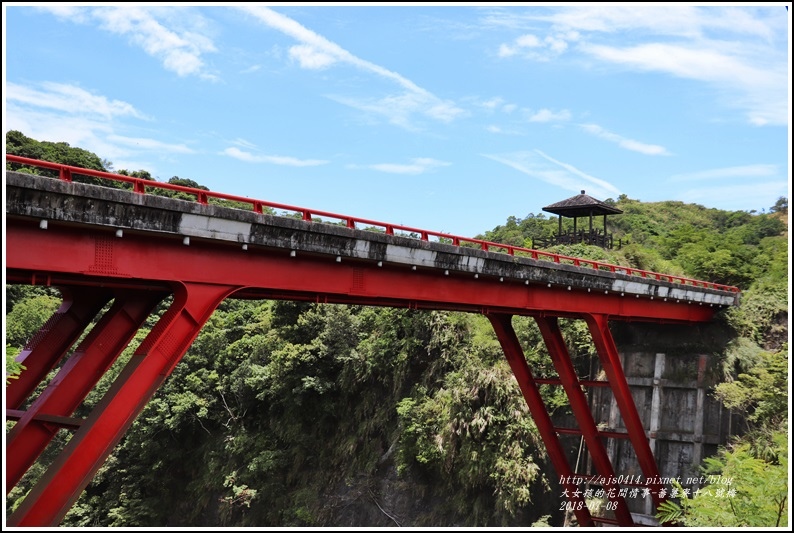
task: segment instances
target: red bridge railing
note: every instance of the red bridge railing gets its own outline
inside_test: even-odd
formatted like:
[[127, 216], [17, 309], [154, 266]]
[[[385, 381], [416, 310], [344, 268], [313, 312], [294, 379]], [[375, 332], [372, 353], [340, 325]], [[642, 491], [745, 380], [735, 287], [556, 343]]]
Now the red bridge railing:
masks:
[[250, 205], [254, 212], [262, 214], [265, 207], [299, 214], [304, 221], [315, 222], [325, 222], [317, 219], [333, 219], [349, 228], [374, 229], [381, 228], [388, 235], [397, 235], [404, 234], [424, 240], [446, 243], [461, 247], [478, 248], [487, 251], [504, 253], [582, 267], [590, 267], [596, 270], [606, 271], [692, 286], [738, 293], [740, 289], [736, 287], [611, 264], [532, 249], [509, 245], [395, 224], [387, 223], [324, 211], [221, 193], [101, 171], [77, 167], [7, 154], [5, 159], [10, 162], [58, 171], [60, 180], [69, 182], [73, 181], [73, 176], [78, 175], [104, 179], [131, 184], [134, 192], [144, 194], [150, 189], [172, 190], [194, 196], [199, 204], [208, 204], [210, 198]]

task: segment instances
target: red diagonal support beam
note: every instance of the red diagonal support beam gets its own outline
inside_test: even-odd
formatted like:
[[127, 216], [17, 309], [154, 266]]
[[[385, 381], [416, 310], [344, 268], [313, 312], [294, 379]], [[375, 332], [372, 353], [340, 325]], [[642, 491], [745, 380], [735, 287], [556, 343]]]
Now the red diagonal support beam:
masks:
[[47, 446], [61, 427], [47, 421], [71, 416], [80, 404], [128, 344], [157, 304], [165, 298], [166, 294], [158, 292], [118, 290], [115, 294], [114, 303], [68, 359], [44, 391], [23, 414], [8, 434], [6, 444], [6, 488], [7, 494], [19, 481]]
[[139, 347], [106, 394], [43, 476], [8, 520], [9, 526], [57, 526], [154, 393], [171, 372], [193, 341], [218, 304], [238, 288], [233, 286], [205, 284], [178, 284], [172, 304]]
[[525, 357], [512, 325], [512, 316], [505, 314], [487, 314], [490, 320], [517, 381], [547, 450], [550, 459], [558, 475], [571, 503], [579, 525], [587, 527], [591, 527], [595, 525], [584, 498], [575, 494], [581, 492], [573, 481], [575, 477], [555, 430]]
[[15, 359], [25, 366], [25, 370], [6, 387], [6, 407], [10, 409], [18, 409], [57, 364], [88, 326], [104, 305], [110, 301], [111, 293], [105, 289], [94, 287], [85, 287], [80, 290], [78, 298], [67, 288], [60, 289], [63, 299], [61, 306], [48, 320]]
[[[620, 526], [633, 526], [634, 522], [625, 499], [619, 495], [619, 488], [613, 466], [602, 441], [585, 396], [578, 381], [567, 347], [560, 330], [557, 317], [541, 316], [535, 318], [572, 409], [582, 435], [597, 471], [605, 479], [604, 488], [607, 494], [614, 494], [610, 499], [616, 503], [615, 516]], [[610, 492], [611, 487], [615, 490]]]
[[615, 343], [608, 325], [608, 319], [606, 315], [599, 315], [587, 314], [584, 318], [590, 330], [601, 363], [611, 387], [622, 418], [628, 432], [629, 437], [653, 500], [654, 509], [658, 509], [659, 504], [666, 498], [660, 499], [659, 494], [662, 486], [656, 461], [650, 448], [649, 441], [632, 396], [630, 388], [626, 379]]

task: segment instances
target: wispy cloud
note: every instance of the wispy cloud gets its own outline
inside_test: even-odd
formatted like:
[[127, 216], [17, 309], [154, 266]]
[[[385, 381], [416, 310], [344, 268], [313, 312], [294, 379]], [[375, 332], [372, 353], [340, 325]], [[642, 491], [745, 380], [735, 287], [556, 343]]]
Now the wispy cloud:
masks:
[[246, 5], [237, 7], [266, 25], [291, 37], [301, 43], [290, 47], [288, 56], [302, 68], [314, 70], [325, 70], [339, 63], [355, 67], [360, 70], [393, 82], [402, 89], [403, 93], [380, 98], [361, 99], [335, 96], [333, 100], [360, 110], [386, 117], [389, 122], [407, 128], [414, 128], [413, 117], [419, 115], [436, 121], [449, 122], [467, 113], [453, 102], [439, 98], [398, 73], [355, 56], [335, 43], [301, 25], [297, 22], [262, 5]]
[[[109, 7], [61, 7], [54, 4], [49, 6], [39, 6], [39, 9], [48, 11], [62, 19], [77, 23], [86, 24], [96, 23], [102, 30], [127, 37], [131, 43], [140, 48], [146, 53], [162, 62], [164, 68], [181, 76], [194, 75], [207, 80], [217, 81], [218, 77], [208, 71], [203, 58], [204, 54], [215, 52], [216, 48], [212, 41], [205, 35], [187, 28], [175, 28], [173, 23], [168, 28], [165, 24], [171, 12], [167, 9], [139, 6]], [[184, 7], [179, 17], [180, 25], [185, 23]], [[163, 20], [158, 19], [157, 15], [161, 16]]]
[[117, 100], [110, 100], [104, 96], [93, 94], [86, 90], [77, 86], [59, 83], [47, 82], [40, 83], [40, 89], [22, 85], [8, 81], [4, 93], [7, 102], [13, 102], [25, 106], [43, 108], [73, 115], [82, 115], [86, 116], [97, 115], [108, 119], [117, 116], [130, 116], [143, 119], [144, 115], [137, 110], [129, 103]]
[[328, 163], [330, 161], [312, 159], [304, 160], [288, 156], [258, 155], [247, 152], [234, 147], [230, 147], [223, 150], [222, 154], [245, 162], [254, 163], [267, 163], [286, 166], [301, 167], [320, 166]]
[[583, 189], [587, 189], [591, 195], [601, 198], [613, 197], [620, 194], [619, 189], [607, 181], [589, 175], [570, 164], [559, 161], [536, 149], [537, 150], [505, 154], [483, 154], [483, 156], [508, 166], [531, 177], [559, 187], [566, 190], [578, 192]]
[[549, 35], [541, 39], [533, 34], [525, 34], [520, 36], [510, 43], [501, 44], [498, 50], [498, 56], [503, 58], [515, 56], [541, 61], [548, 61], [558, 56], [567, 50], [569, 41], [576, 40], [578, 34], [570, 33], [566, 35], [562, 34]]
[[734, 178], [746, 179], [751, 178], [755, 179], [778, 175], [778, 169], [777, 165], [767, 164], [757, 164], [755, 165], [750, 165], [720, 168], [682, 174], [677, 174], [670, 177], [670, 181], [674, 182], [733, 179]]
[[108, 136], [108, 140], [119, 145], [130, 147], [141, 150], [150, 151], [154, 151], [162, 153], [170, 153], [191, 154], [196, 152], [184, 144], [179, 144], [165, 143], [157, 140], [145, 138], [133, 138], [112, 134]]
[[540, 123], [550, 122], [569, 121], [571, 117], [571, 112], [565, 109], [557, 112], [554, 112], [548, 109], [539, 109], [541, 110], [530, 112], [528, 118], [529, 122], [542, 122]]
[[509, 135], [523, 135], [524, 133], [518, 129], [512, 128], [505, 128], [500, 126], [494, 125], [489, 125], [485, 127], [486, 131], [496, 134]]
[[625, 149], [642, 153], [648, 155], [671, 155], [663, 146], [653, 145], [630, 139], [625, 138], [617, 134], [610, 132], [595, 124], [582, 124], [581, 127], [584, 131], [600, 138], [614, 143]]
[[712, 186], [685, 190], [679, 190], [673, 193], [678, 200], [689, 203], [699, 203], [705, 205], [719, 204], [724, 209], [747, 210], [749, 206], [756, 206], [756, 210], [767, 209], [773, 206], [779, 197], [788, 197], [788, 184], [784, 181], [767, 181], [763, 182], [755, 181], [751, 183], [737, 184], [716, 187]]
[[164, 142], [157, 139], [119, 134], [119, 130], [127, 130], [133, 126], [128, 125], [129, 119], [151, 121], [150, 117], [127, 102], [109, 98], [74, 85], [46, 82], [31, 86], [7, 82], [5, 94], [6, 101], [5, 126], [10, 130], [17, 130], [35, 139], [44, 141], [65, 142], [92, 152], [105, 159], [111, 160], [116, 168], [138, 169], [145, 168], [156, 174], [156, 165], [146, 160], [194, 152], [185, 144]]
[[[451, 163], [429, 158], [413, 158], [409, 164], [384, 163], [367, 165], [363, 168], [368, 168], [376, 171], [394, 174], [413, 175], [417, 175], [426, 173], [437, 168], [451, 165]], [[352, 168], [360, 168], [360, 166], [355, 166]]]
[[788, 117], [786, 101], [788, 88], [787, 73], [782, 64], [778, 69], [757, 66], [752, 59], [731, 55], [732, 51], [716, 49], [704, 49], [703, 44], [680, 45], [661, 43], [653, 43], [623, 48], [595, 45], [582, 47], [587, 53], [602, 60], [642, 70], [664, 72], [674, 76], [706, 82], [712, 85], [730, 101], [732, 105], [746, 110], [748, 120], [755, 125], [784, 125], [788, 123]]
[[[506, 27], [517, 30], [525, 27], [533, 31], [500, 46], [498, 52], [501, 57], [523, 57], [542, 62], [575, 49], [578, 60], [589, 58], [599, 62], [642, 71], [663, 73], [708, 84], [723, 98], [726, 105], [743, 111], [748, 121], [755, 125], [787, 125], [789, 121], [789, 59], [786, 51], [788, 18], [782, 11], [782, 6], [768, 6], [750, 9], [726, 6], [632, 5], [623, 6], [591, 4], [572, 7], [537, 9], [516, 14], [515, 10], [490, 12], [483, 22], [488, 25]], [[636, 36], [630, 44], [615, 44], [610, 40], [616, 34]], [[538, 27], [546, 23], [545, 35]]]

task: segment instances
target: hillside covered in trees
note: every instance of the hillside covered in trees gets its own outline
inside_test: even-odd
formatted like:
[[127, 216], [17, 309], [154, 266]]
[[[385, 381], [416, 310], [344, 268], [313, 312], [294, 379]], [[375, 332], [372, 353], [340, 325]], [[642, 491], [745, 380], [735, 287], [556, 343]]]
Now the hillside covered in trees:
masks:
[[[64, 520], [63, 526], [85, 527], [120, 526], [381, 526], [450, 527], [562, 525], [558, 493], [550, 490], [555, 475], [527, 407], [487, 318], [475, 314], [276, 301], [227, 300], [219, 307], [171, 375], [143, 411]], [[724, 353], [718, 354], [724, 379], [711, 393], [746, 420], [741, 435], [703, 463], [703, 472], [732, 477], [738, 494], [727, 508], [722, 500], [704, 497], [679, 498], [660, 510], [662, 518], [687, 526], [788, 526], [788, 199], [783, 198], [763, 212], [725, 211], [679, 202], [644, 202], [623, 196], [606, 201], [624, 212], [610, 219], [610, 231], [625, 244], [613, 251], [585, 245], [557, 246], [549, 251], [626, 266], [738, 286], [743, 290], [741, 304], [717, 317], [734, 333]], [[12, 360], [61, 302], [56, 290], [8, 284], [6, 288], [6, 382], [21, 370]], [[41, 142], [14, 131], [6, 135], [6, 153], [154, 179], [146, 170], [112, 170], [111, 162], [65, 143]], [[503, 224], [476, 237], [531, 248], [533, 240], [553, 234], [558, 219], [531, 213], [522, 218], [510, 215]], [[513, 323], [533, 371], [541, 374], [552, 367], [539, 332], [532, 319], [517, 316]], [[75, 415], [86, 416], [168, 304], [166, 300]], [[12, 512], [58, 451], [51, 448], [7, 496], [6, 511]], [[575, 320], [560, 321], [573, 358], [585, 357], [592, 348], [587, 329]], [[568, 403], [558, 389], [542, 388], [545, 402], [563, 416]], [[198, 187], [198, 181], [174, 176], [167, 182]], [[60, 431], [55, 448], [67, 442], [68, 432]], [[8, 170], [26, 170], [7, 163]]]

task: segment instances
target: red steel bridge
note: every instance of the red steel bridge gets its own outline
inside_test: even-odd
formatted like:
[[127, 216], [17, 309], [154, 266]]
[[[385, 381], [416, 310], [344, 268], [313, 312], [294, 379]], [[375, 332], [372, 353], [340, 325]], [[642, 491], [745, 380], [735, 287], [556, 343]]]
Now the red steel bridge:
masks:
[[[13, 171], [5, 171], [6, 283], [56, 287], [63, 296], [62, 304], [16, 358], [27, 368], [6, 387], [6, 421], [15, 421], [6, 439], [6, 493], [16, 486], [61, 429], [74, 431], [70, 440], [7, 521], [9, 526], [57, 526], [163, 381], [169, 376], [214, 310], [225, 298], [258, 298], [460, 311], [484, 314], [492, 324], [579, 524], [633, 526], [638, 520], [619, 490], [627, 483], [649, 489], [655, 508], [666, 496], [647, 434], [634, 403], [609, 326], [610, 321], [701, 323], [710, 321], [718, 310], [739, 304], [738, 288], [464, 237], [7, 155], [6, 161], [57, 174], [57, 179]], [[585, 320], [606, 379], [597, 381], [578, 378], [558, 323], [560, 318]], [[169, 307], [139, 346], [107, 393], [85, 419], [73, 415], [159, 303], [171, 298]], [[512, 316], [530, 316], [537, 322], [558, 375], [556, 379], [535, 379], [512, 327]], [[611, 388], [626, 431], [606, 431], [597, 427], [584, 391], [591, 386]], [[555, 427], [539, 392], [540, 383], [560, 385], [568, 395], [577, 428]], [[615, 470], [604, 445], [610, 439], [628, 440], [636, 456], [640, 476], [625, 476]], [[587, 475], [573, 470], [559, 437], [572, 434], [582, 437], [596, 473]], [[609, 513], [591, 513], [582, 495], [582, 483], [599, 483], [607, 493]], [[111, 187], [72, 181], [78, 175], [117, 182]], [[149, 194], [158, 189], [186, 193], [193, 201]]]

